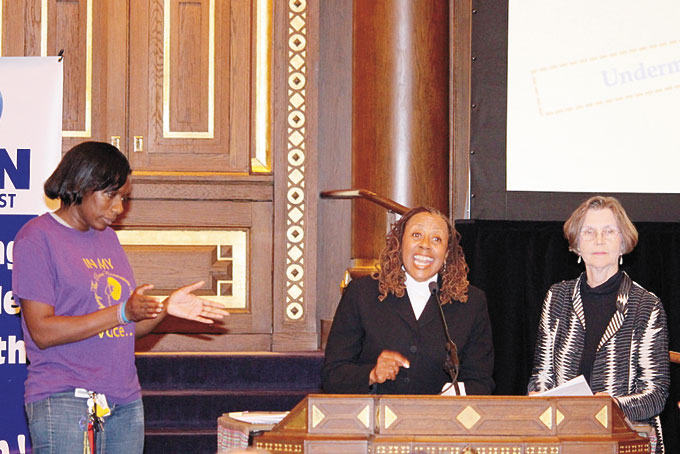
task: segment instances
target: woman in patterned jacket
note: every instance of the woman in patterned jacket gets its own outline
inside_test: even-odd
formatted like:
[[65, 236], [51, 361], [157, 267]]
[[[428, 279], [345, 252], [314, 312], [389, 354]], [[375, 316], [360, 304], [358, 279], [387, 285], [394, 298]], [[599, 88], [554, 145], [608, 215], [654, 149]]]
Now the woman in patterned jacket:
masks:
[[580, 375], [584, 376], [594, 393], [611, 395], [630, 420], [651, 424], [655, 429], [651, 439], [653, 453], [663, 453], [664, 449], [659, 418], [669, 392], [670, 379], [666, 317], [660, 298], [631, 280], [625, 272], [619, 270], [622, 255], [631, 252], [637, 243], [638, 233], [616, 198], [595, 196], [582, 203], [564, 224], [564, 233], [573, 252], [585, 263], [585, 272], [576, 279], [554, 284], [547, 293], [539, 326], [532, 373], [528, 386], [529, 393], [546, 391]]

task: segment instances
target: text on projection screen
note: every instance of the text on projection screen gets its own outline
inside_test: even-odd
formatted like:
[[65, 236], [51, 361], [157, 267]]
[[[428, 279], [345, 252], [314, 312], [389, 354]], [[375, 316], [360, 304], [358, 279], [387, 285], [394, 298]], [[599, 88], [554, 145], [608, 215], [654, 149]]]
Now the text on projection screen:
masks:
[[654, 193], [680, 193], [680, 26], [680, 2], [676, 0], [652, 0], [642, 8], [636, 0], [563, 1], [551, 0], [509, 0], [507, 147], [507, 191]]

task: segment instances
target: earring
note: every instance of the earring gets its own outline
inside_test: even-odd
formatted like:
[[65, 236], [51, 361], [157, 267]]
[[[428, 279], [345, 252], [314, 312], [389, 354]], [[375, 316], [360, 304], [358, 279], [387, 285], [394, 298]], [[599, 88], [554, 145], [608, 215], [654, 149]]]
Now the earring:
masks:
[[619, 261], [619, 265], [622, 265], [623, 261], [622, 260], [622, 255], [620, 255]]
[[577, 263], [580, 264], [582, 260], [582, 258], [580, 254], [578, 257]]

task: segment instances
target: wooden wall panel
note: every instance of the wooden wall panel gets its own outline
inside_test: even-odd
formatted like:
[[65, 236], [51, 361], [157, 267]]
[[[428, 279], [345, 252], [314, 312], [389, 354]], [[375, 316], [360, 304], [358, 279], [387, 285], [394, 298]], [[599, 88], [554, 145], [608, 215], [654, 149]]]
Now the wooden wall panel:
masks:
[[64, 84], [63, 117], [63, 130], [86, 130], [87, 119], [86, 114], [87, 96], [86, 87], [93, 81], [88, 81], [87, 67], [88, 63], [88, 48], [87, 35], [89, 31], [87, 1], [67, 1], [57, 0], [55, 7], [56, 24], [53, 36], [52, 55], [62, 49], [66, 51], [68, 57], [64, 63]]
[[47, 12], [42, 14], [48, 21], [40, 26], [46, 28], [47, 42], [41, 44], [41, 54], [55, 55], [64, 50], [64, 94], [62, 151], [65, 152], [73, 146], [83, 141], [92, 140], [111, 142], [118, 146], [125, 152], [124, 143], [114, 141], [115, 137], [124, 138], [126, 131], [127, 43], [127, 2], [116, 1], [74, 0], [49, 0], [47, 4]]
[[251, 204], [246, 202], [186, 200], [141, 200], [133, 197], [126, 211], [118, 220], [122, 225], [133, 227], [155, 227], [190, 226], [200, 228], [206, 228], [223, 226], [240, 227], [249, 227], [252, 223], [252, 213]]
[[[271, 232], [273, 207], [272, 202], [234, 202], [222, 200], [165, 200], [133, 198], [119, 221], [118, 230], [144, 230], [160, 228], [164, 232], [189, 230], [194, 231], [224, 231], [237, 230], [247, 232], [247, 246], [245, 260], [247, 264], [246, 276], [247, 284], [246, 308], [234, 310], [224, 322], [213, 325], [203, 325], [172, 318], [163, 321], [149, 339], [138, 344], [138, 351], [162, 351], [175, 349], [182, 343], [181, 350], [207, 349], [211, 351], [230, 350], [271, 350], [272, 316], [272, 263], [273, 245]], [[216, 294], [216, 283], [219, 278], [229, 280], [233, 271], [229, 263], [218, 263], [215, 259], [215, 247], [208, 245], [181, 246], [164, 244], [156, 244], [149, 246], [125, 246], [136, 275], [138, 285], [149, 282], [157, 286], [153, 294], [164, 295], [178, 286], [203, 279], [207, 283], [198, 293], [208, 296]], [[231, 337], [236, 335], [240, 336], [235, 344]], [[259, 334], [255, 337], [241, 336], [245, 334]], [[224, 336], [207, 336], [219, 333]]]
[[214, 260], [217, 246], [178, 246], [161, 244], [150, 246], [125, 246], [126, 253], [135, 273], [136, 278], [141, 282], [150, 282], [154, 284], [153, 295], [168, 295], [176, 287], [178, 282], [192, 282], [209, 279], [206, 283], [207, 290], [198, 291], [197, 294], [216, 294], [216, 280], [231, 280], [233, 276], [231, 262], [221, 262]]
[[272, 176], [244, 176], [240, 178], [232, 175], [226, 182], [221, 175], [201, 175], [200, 179], [193, 175], [141, 175], [133, 174], [133, 198], [157, 199], [170, 198], [181, 200], [191, 200], [195, 199], [206, 200], [271, 201], [273, 197]]
[[155, 351], [160, 352], [228, 352], [243, 351], [250, 352], [271, 351], [271, 334], [235, 334], [227, 336], [220, 334], [205, 334], [189, 336], [182, 334], [160, 334], [152, 333], [136, 341], [136, 352], [143, 352]]
[[[248, 310], [232, 315], [224, 326], [199, 328], [171, 320], [139, 345], [141, 349], [191, 350], [306, 350], [317, 348], [316, 292], [317, 272], [317, 86], [319, 26], [317, 1], [219, 0], [47, 0], [43, 11], [42, 0], [3, 0], [2, 55], [55, 55], [63, 47], [65, 55], [64, 151], [85, 140], [113, 142], [129, 157], [134, 170], [132, 200], [116, 228], [166, 230], [186, 229], [219, 231], [237, 228], [248, 232]], [[199, 278], [207, 278], [211, 292], [215, 287], [213, 275], [221, 273], [201, 261], [213, 253], [204, 248], [186, 249], [161, 244], [153, 249], [137, 248], [129, 252], [140, 279], [156, 281], [162, 290]], [[264, 118], [259, 139], [266, 149], [256, 157], [262, 165], [250, 164], [254, 152], [254, 118]], [[302, 296], [289, 299], [288, 291], [300, 280], [290, 278], [291, 269], [303, 277]], [[293, 233], [304, 234], [303, 250], [286, 236], [291, 223], [296, 225]], [[254, 70], [263, 62], [272, 69], [257, 86]], [[274, 15], [271, 20], [257, 21], [261, 11]], [[254, 99], [267, 99], [264, 108], [256, 107]], [[256, 42], [257, 26], [264, 35], [266, 40]], [[296, 304], [302, 302], [304, 312], [298, 312]], [[268, 173], [274, 165], [279, 175]], [[212, 119], [212, 137], [207, 137]], [[295, 260], [293, 269], [285, 261]]]
[[[170, 129], [174, 131], [187, 131], [191, 132], [208, 131], [209, 111], [210, 58], [210, 33], [209, 22], [210, 10], [206, 2], [181, 2], [171, 14], [170, 49], [171, 49], [170, 59], [176, 68], [170, 73]], [[220, 101], [228, 103], [228, 93], [225, 93], [226, 97]]]
[[250, 63], [252, 43], [252, 10], [250, 2], [245, 0], [218, 1], [214, 0], [197, 0], [190, 2], [175, 0], [131, 0], [130, 23], [130, 98], [129, 157], [134, 168], [139, 171], [193, 171], [250, 173], [251, 134], [249, 110], [252, 73]]
[[40, 0], [2, 0], [2, 47], [0, 50], [0, 56], [35, 56], [40, 54]]

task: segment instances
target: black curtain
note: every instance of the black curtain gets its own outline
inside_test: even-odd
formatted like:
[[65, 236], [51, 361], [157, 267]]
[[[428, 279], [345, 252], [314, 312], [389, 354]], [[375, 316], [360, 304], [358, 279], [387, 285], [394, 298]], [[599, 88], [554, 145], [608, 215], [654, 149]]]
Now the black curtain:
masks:
[[[486, 292], [494, 338], [496, 395], [524, 395], [531, 370], [537, 329], [544, 297], [551, 284], [576, 277], [584, 270], [582, 263], [577, 265], [577, 256], [568, 251], [568, 244], [562, 233], [562, 222], [476, 221], [457, 221], [456, 226], [462, 237], [462, 244], [470, 270], [469, 281]], [[623, 257], [623, 269], [638, 283], [661, 298], [668, 317], [671, 350], [680, 351], [680, 223], [636, 223], [639, 233], [639, 243], [633, 252]], [[680, 365], [671, 365], [671, 391], [662, 420], [667, 452], [680, 452], [680, 417], [677, 403], [680, 399]]]

